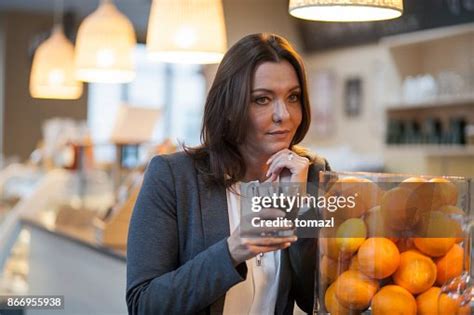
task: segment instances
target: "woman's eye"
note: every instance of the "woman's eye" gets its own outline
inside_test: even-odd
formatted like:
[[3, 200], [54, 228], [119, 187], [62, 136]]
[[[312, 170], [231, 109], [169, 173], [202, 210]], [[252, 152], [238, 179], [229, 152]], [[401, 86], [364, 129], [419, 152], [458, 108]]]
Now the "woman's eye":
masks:
[[271, 100], [267, 97], [258, 97], [254, 99], [254, 102], [260, 105], [264, 105], [268, 103]]
[[290, 94], [289, 101], [291, 102], [295, 102], [299, 101], [300, 97], [300, 95], [298, 94], [292, 94], [291, 96]]

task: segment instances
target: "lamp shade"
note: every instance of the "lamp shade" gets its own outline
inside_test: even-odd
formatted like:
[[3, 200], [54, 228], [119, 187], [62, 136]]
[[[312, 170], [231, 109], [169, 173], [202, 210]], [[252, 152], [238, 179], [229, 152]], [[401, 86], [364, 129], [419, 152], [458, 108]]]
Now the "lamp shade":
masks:
[[221, 0], [154, 0], [151, 8], [148, 27], [147, 40], [147, 49], [150, 59], [163, 62], [178, 63], [211, 64], [220, 62], [227, 48], [226, 32], [224, 18], [223, 9]]
[[72, 43], [66, 38], [60, 25], [54, 27], [51, 36], [38, 47], [35, 52], [31, 69], [29, 87], [31, 96], [34, 98], [59, 99], [78, 99], [82, 94], [83, 89], [82, 82], [76, 80], [74, 70], [74, 48]]
[[346, 22], [371, 21], [384, 20], [396, 18], [401, 16], [403, 12], [403, 0], [290, 0], [289, 5], [289, 12], [291, 15], [301, 19], [319, 21]]
[[115, 6], [111, 1], [103, 0], [97, 10], [87, 17], [81, 24], [78, 31], [76, 43], [76, 75], [79, 80], [89, 82], [116, 83], [123, 83], [132, 81], [135, 76], [133, 57], [133, 50], [136, 44], [135, 32], [131, 23]]

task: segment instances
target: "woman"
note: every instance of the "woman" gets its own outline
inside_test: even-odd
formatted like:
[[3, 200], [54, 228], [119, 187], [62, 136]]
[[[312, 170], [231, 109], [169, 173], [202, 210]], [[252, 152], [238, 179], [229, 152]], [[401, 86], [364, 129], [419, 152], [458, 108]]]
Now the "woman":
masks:
[[[285, 38], [270, 34], [255, 34], [244, 37], [227, 52], [219, 66], [205, 105], [202, 133], [202, 146], [171, 155], [153, 157], [148, 167], [140, 194], [137, 200], [130, 225], [127, 256], [127, 303], [130, 314], [292, 314], [295, 300], [304, 311], [311, 312], [313, 306], [315, 246], [314, 240], [298, 240], [294, 237], [263, 237], [255, 239], [241, 238], [239, 232], [239, 183], [255, 181], [317, 182], [318, 171], [330, 169], [324, 159], [306, 154], [294, 146], [303, 139], [310, 125], [310, 109], [303, 62]], [[269, 213], [273, 218], [279, 214]]]

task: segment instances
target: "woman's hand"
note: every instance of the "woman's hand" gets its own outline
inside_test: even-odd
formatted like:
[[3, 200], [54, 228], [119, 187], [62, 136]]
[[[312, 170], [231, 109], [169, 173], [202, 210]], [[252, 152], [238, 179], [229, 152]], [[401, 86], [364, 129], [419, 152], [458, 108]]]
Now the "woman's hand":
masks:
[[[288, 149], [284, 149], [271, 156], [267, 162], [269, 166], [266, 176], [270, 176], [268, 180], [273, 181], [281, 174], [280, 178], [288, 176], [290, 177], [289, 182], [305, 183], [307, 181], [308, 171], [310, 163], [308, 159], [300, 156], [292, 151]], [[285, 169], [287, 169], [286, 173], [289, 174], [285, 174]]]
[[[270, 237], [262, 236], [285, 230], [291, 230], [292, 227], [269, 228], [261, 227], [254, 227], [250, 222], [251, 218], [255, 218], [255, 214], [243, 217], [240, 219], [247, 221], [243, 228], [242, 221], [239, 227], [231, 234], [227, 240], [229, 251], [235, 266], [259, 254], [287, 248], [298, 239], [296, 236], [284, 237]], [[264, 209], [258, 213], [258, 217], [265, 220], [275, 220], [280, 217], [284, 217], [286, 215], [283, 211], [276, 209]]]

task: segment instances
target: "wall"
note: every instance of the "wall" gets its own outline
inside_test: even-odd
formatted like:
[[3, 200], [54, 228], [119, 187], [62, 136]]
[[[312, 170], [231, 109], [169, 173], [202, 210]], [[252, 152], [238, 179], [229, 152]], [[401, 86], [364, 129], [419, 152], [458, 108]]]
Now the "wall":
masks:
[[[472, 57], [474, 50], [472, 35], [448, 37], [434, 40], [438, 36], [452, 32], [452, 27], [426, 32], [402, 35], [371, 45], [359, 46], [306, 56], [309, 79], [314, 78], [316, 73], [327, 72], [334, 76], [333, 96], [330, 110], [333, 116], [330, 125], [330, 132], [322, 136], [316, 133], [313, 125], [306, 143], [315, 149], [342, 146], [347, 146], [358, 154], [366, 154], [368, 158], [376, 157], [383, 161], [385, 171], [416, 174], [441, 175], [474, 176], [474, 150], [461, 150], [448, 146], [424, 145], [386, 146], [384, 142], [386, 124], [385, 107], [401, 103], [401, 82], [406, 75], [430, 74], [435, 76], [441, 71], [455, 71], [465, 75], [469, 73], [474, 74], [474, 61]], [[348, 117], [344, 111], [344, 83], [347, 78], [355, 76], [361, 77], [363, 84], [363, 102], [360, 116]], [[411, 44], [390, 49], [389, 46], [395, 42]], [[317, 97], [313, 88], [312, 93], [313, 107]], [[414, 42], [421, 42], [424, 44], [412, 44]], [[434, 157], [433, 152], [440, 155]], [[318, 117], [312, 117], [314, 122]]]
[[298, 20], [288, 14], [288, 0], [224, 0], [223, 5], [227, 29], [228, 47], [232, 46], [234, 43], [244, 36], [249, 34], [263, 32], [271, 32], [285, 37], [291, 41], [299, 51], [302, 47], [295, 23]]
[[[296, 19], [288, 14], [288, 0], [223, 0], [223, 4], [226, 26], [228, 49], [244, 36], [255, 33], [266, 32], [275, 33], [288, 39], [298, 51], [302, 52], [302, 43], [296, 25]], [[217, 69], [217, 65], [206, 65], [203, 72], [206, 78], [208, 88], [209, 88]]]
[[29, 76], [32, 59], [32, 55], [29, 53], [32, 42], [37, 35], [47, 31], [52, 27], [52, 16], [20, 12], [2, 13], [0, 18], [3, 26], [4, 41], [0, 49], [4, 51], [5, 68], [2, 72], [3, 79], [0, 83], [4, 90], [3, 101], [4, 105], [3, 128], [3, 153], [7, 156], [17, 155], [22, 160], [27, 158], [41, 138], [41, 126], [46, 119], [54, 117], [68, 117], [79, 120], [87, 119], [87, 91], [85, 87], [83, 96], [78, 100], [72, 101], [32, 99], [29, 94]]
[[[369, 154], [381, 157], [384, 141], [385, 124], [384, 111], [386, 104], [397, 98], [398, 90], [392, 88], [399, 85], [395, 69], [387, 49], [374, 44], [310, 55], [305, 57], [309, 81], [314, 80], [316, 73], [327, 72], [333, 77], [333, 87], [330, 93], [332, 98], [331, 107], [332, 117], [329, 121], [329, 131], [324, 135], [317, 134], [313, 125], [307, 138], [307, 143], [314, 147], [343, 146], [350, 146], [352, 150], [360, 154]], [[362, 81], [362, 104], [359, 115], [350, 117], [346, 115], [344, 107], [344, 92], [345, 80], [353, 77], [359, 77]], [[317, 96], [315, 90], [310, 87], [312, 103], [315, 104]], [[314, 122], [318, 117], [313, 117]]]

